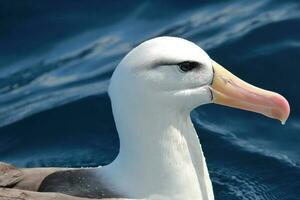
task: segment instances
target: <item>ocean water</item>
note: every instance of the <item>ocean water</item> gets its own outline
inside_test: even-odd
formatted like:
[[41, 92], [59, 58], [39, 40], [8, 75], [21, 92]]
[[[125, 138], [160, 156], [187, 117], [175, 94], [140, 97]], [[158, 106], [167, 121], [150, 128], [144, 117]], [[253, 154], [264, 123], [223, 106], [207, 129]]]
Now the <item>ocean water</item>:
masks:
[[184, 1], [136, 1], [80, 1], [2, 1], [0, 3], [0, 160], [22, 167], [51, 166], [64, 166], [75, 167], [104, 165], [110, 163], [118, 153], [119, 142], [111, 111], [109, 99], [106, 92], [110, 77], [115, 67], [125, 54], [142, 41], [157, 36], [166, 35], [183, 37], [200, 45], [214, 59], [243, 79], [258, 86], [281, 93], [289, 100], [291, 107], [291, 116], [284, 127], [278, 122], [256, 114], [214, 105], [207, 105], [192, 111], [192, 117], [203, 147], [213, 183], [216, 200], [300, 200], [300, 77], [300, 2], [296, 0], [266, 0], [248, 1], [244, 0]]

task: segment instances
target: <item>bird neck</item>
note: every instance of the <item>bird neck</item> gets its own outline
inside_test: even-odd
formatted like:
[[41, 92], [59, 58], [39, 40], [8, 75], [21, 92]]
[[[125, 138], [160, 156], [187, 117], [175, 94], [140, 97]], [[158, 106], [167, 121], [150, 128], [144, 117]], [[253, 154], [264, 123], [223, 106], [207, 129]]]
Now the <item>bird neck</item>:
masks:
[[200, 199], [211, 200], [213, 196], [212, 193], [211, 183], [209, 178], [205, 161], [199, 141], [190, 118], [189, 112], [186, 113], [173, 111], [165, 107], [153, 106], [141, 107], [137, 103], [124, 101], [116, 103], [112, 101], [113, 112], [117, 129], [119, 133], [120, 145], [120, 149], [119, 154], [113, 163], [103, 168], [108, 179], [115, 188], [132, 198], [144, 198], [156, 194], [169, 197], [173, 199]]

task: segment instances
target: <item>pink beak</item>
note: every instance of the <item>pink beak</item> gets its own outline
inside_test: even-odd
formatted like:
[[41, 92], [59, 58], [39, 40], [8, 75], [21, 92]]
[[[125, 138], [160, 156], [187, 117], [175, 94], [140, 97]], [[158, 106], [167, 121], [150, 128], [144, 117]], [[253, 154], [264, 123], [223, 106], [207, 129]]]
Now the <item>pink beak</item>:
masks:
[[284, 97], [277, 93], [261, 89], [257, 87], [251, 85], [240, 79], [231, 73], [220, 65], [214, 61], [212, 61], [214, 70], [214, 77], [213, 82], [211, 88], [213, 95], [213, 102], [217, 104], [223, 105], [250, 111], [260, 113], [271, 118], [278, 119], [284, 124], [288, 118], [290, 111], [290, 107], [288, 101]]

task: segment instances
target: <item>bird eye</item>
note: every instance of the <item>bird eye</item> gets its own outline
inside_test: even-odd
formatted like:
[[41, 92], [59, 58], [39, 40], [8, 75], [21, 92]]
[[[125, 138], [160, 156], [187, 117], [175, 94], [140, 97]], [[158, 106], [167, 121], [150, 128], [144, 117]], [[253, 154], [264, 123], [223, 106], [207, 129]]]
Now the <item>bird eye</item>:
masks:
[[178, 66], [180, 71], [185, 73], [190, 71], [198, 67], [199, 65], [199, 63], [195, 62], [185, 61], [178, 64]]

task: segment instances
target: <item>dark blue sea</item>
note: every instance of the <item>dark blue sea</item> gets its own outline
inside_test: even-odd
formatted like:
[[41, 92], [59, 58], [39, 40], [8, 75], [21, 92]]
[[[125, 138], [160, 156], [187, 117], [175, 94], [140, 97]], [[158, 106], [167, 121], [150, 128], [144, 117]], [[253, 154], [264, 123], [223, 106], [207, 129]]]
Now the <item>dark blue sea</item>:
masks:
[[120, 1], [80, 0], [66, 1], [0, 0], [0, 160], [14, 164], [20, 167], [53, 166], [79, 167], [104, 165], [110, 163], [118, 153], [119, 142], [112, 115], [107, 89], [112, 72], [123, 56], [139, 43], [150, 38], [163, 35], [184, 37], [200, 45], [214, 59], [243, 79], [257, 86], [281, 93], [289, 100], [291, 107], [291, 115], [285, 126], [276, 121], [257, 114], [208, 104], [192, 112], [192, 117], [203, 147], [213, 183], [216, 200], [300, 200], [300, 0], [264, 0], [250, 1], [242, 0], [182, 1], [176, 0]]

